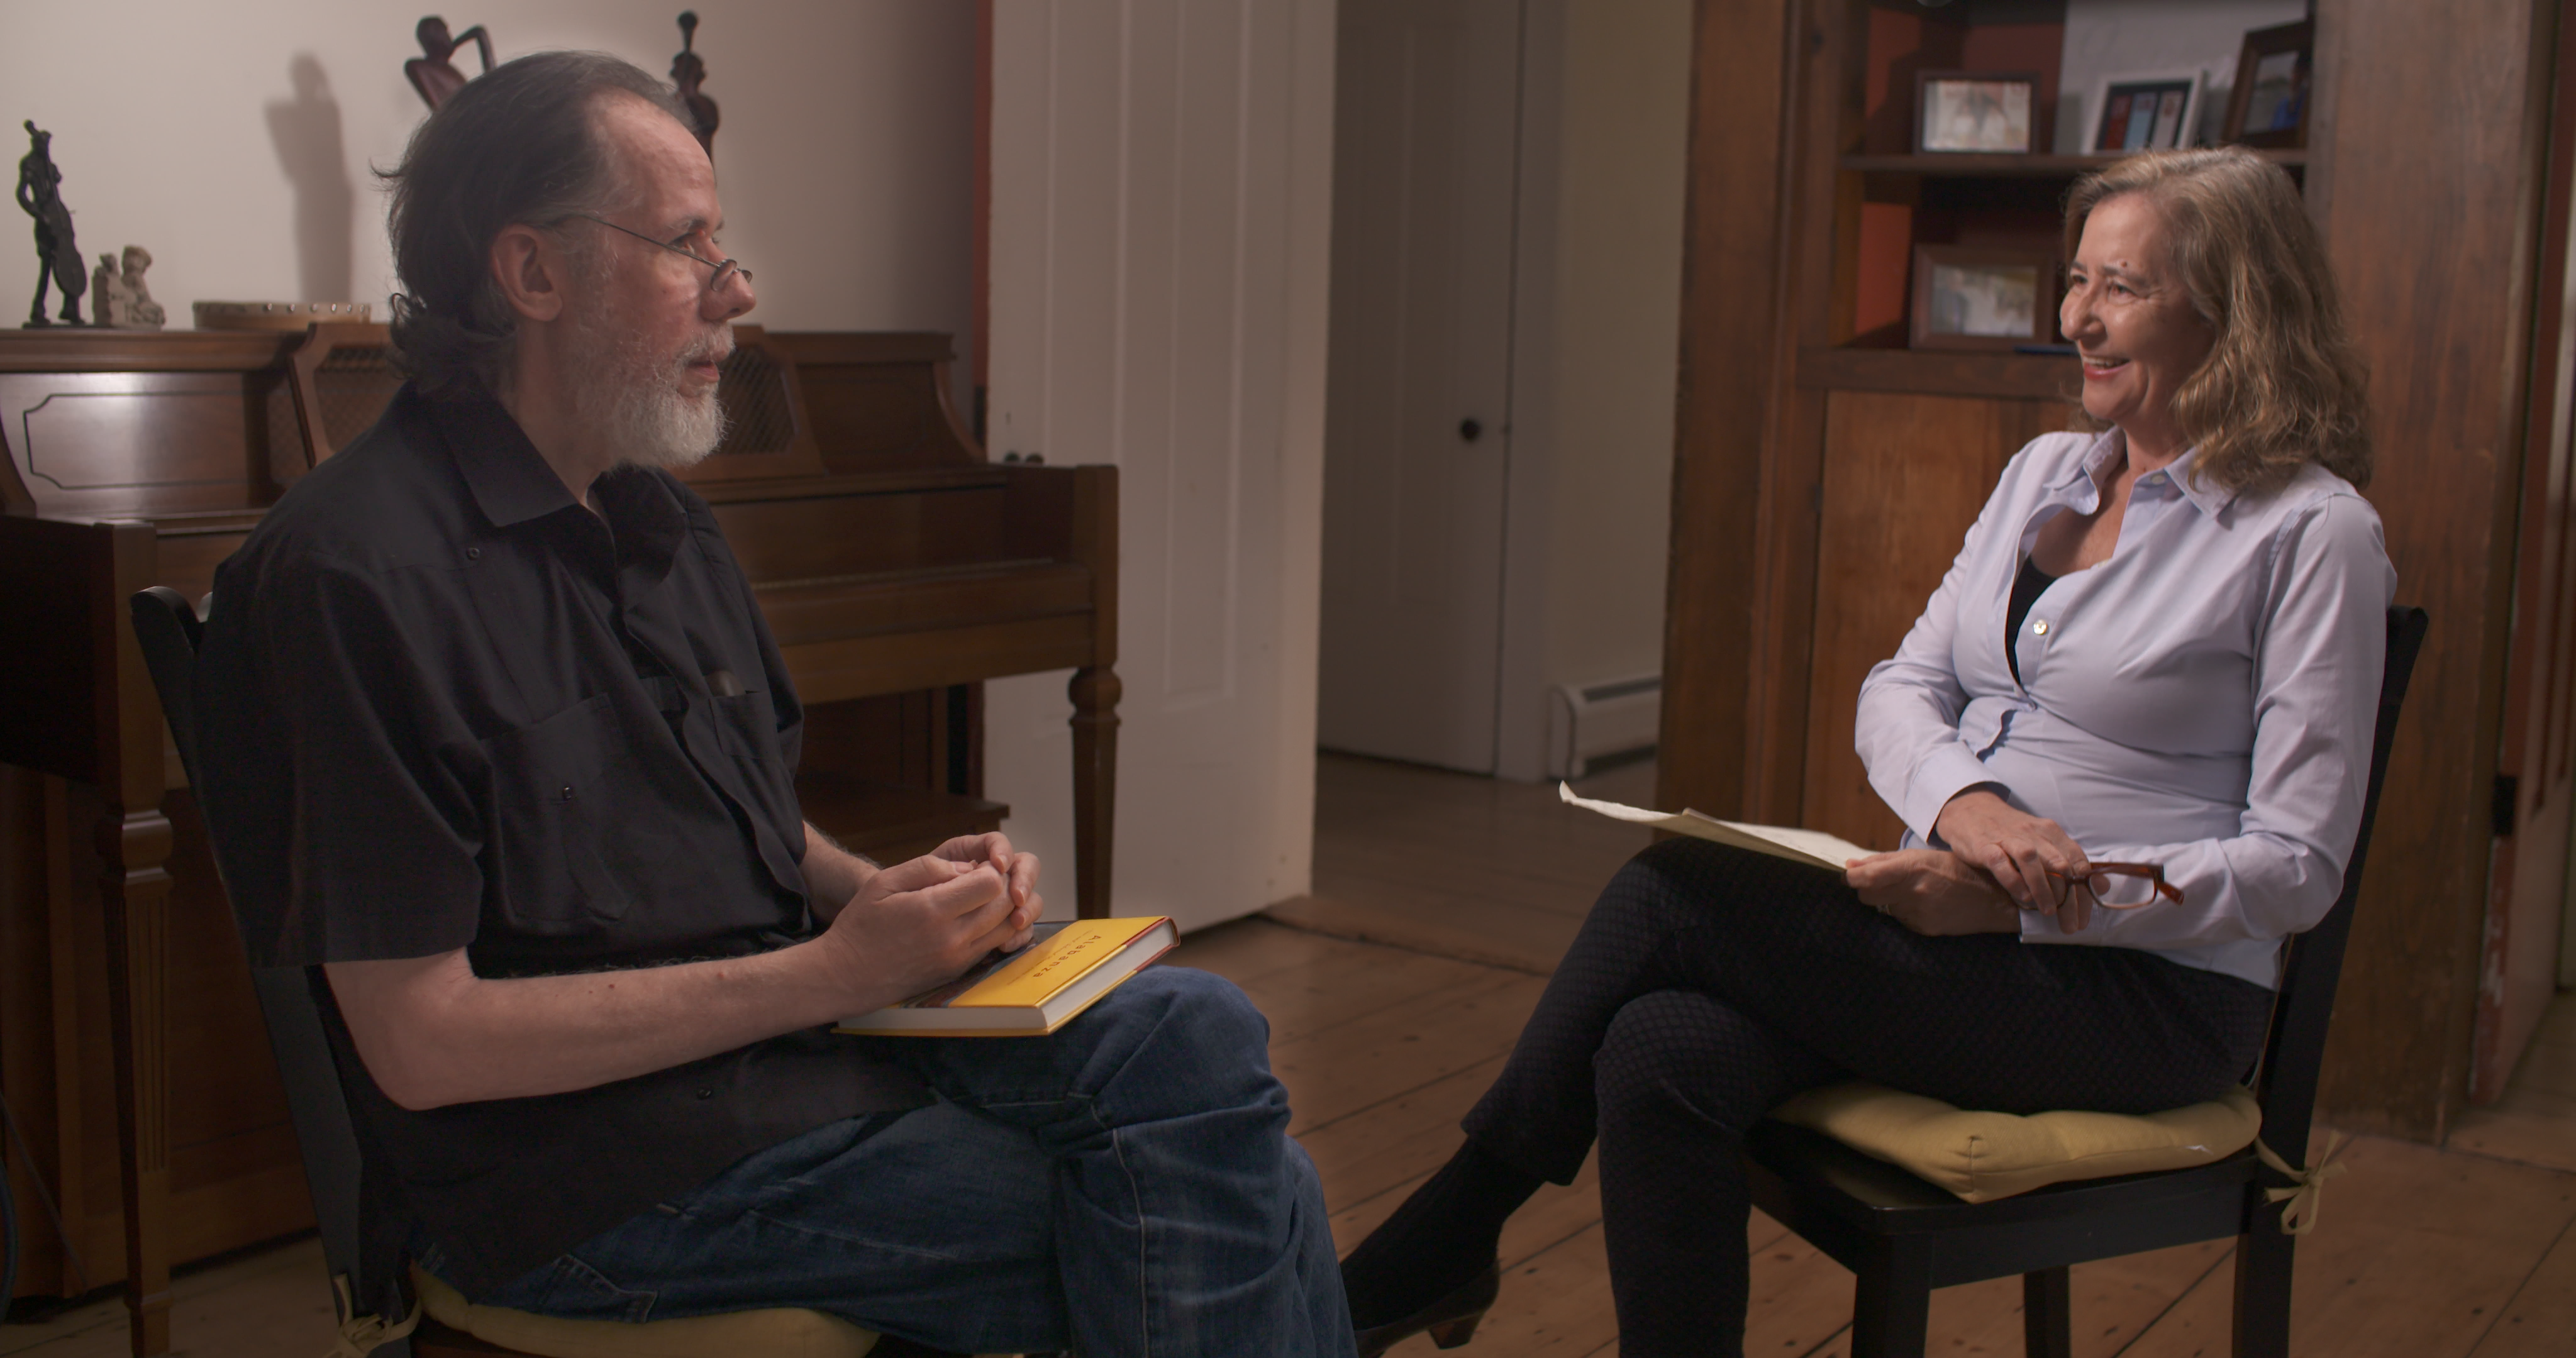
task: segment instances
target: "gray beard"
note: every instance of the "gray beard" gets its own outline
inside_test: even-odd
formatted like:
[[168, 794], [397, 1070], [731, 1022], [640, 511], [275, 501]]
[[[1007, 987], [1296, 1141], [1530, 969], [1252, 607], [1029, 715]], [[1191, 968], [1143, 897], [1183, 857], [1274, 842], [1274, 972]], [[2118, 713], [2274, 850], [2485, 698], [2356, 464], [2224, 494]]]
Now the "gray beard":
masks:
[[707, 340], [666, 361], [648, 352], [639, 336], [618, 326], [614, 317], [599, 316], [579, 324], [582, 365], [593, 378], [576, 387], [575, 414], [622, 450], [620, 465], [680, 471], [696, 465], [715, 450], [725, 433], [727, 417], [712, 387], [694, 399], [680, 389], [687, 365], [716, 351], [721, 341]]

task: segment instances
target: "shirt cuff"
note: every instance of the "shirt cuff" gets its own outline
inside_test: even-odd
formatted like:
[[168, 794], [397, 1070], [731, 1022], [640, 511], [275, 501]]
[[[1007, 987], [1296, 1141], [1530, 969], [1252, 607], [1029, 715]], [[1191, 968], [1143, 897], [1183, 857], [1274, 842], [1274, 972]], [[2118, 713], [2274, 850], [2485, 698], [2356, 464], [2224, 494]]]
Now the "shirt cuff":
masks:
[[2096, 909], [2084, 930], [2069, 934], [2062, 931], [2056, 911], [2021, 911], [2020, 940], [2026, 944], [2106, 945], [2105, 928], [2109, 912]]
[[1933, 826], [1944, 806], [1962, 792], [1976, 786], [1997, 782], [1985, 765], [1963, 745], [1954, 742], [1935, 751], [1913, 772], [1906, 794], [1907, 805], [1899, 810], [1909, 827], [1927, 844], [1938, 843]]

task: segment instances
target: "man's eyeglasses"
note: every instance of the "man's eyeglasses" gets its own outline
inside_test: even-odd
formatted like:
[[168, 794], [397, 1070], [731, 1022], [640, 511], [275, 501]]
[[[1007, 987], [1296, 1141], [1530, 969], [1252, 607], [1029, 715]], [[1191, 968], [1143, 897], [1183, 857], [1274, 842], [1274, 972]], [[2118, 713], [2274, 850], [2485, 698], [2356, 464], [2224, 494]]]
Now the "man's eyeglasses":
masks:
[[589, 221], [623, 233], [711, 268], [713, 272], [707, 284], [707, 292], [720, 292], [736, 276], [748, 284], [753, 278], [753, 273], [733, 258], [709, 259], [681, 245], [657, 239], [589, 213], [572, 213], [570, 217]]

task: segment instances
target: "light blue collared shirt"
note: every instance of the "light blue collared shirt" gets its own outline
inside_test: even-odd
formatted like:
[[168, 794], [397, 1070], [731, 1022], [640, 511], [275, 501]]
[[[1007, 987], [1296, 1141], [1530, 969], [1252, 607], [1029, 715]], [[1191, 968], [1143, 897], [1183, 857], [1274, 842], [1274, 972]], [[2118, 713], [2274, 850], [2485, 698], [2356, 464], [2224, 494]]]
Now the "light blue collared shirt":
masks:
[[[2093, 513], [2124, 446], [2116, 433], [2043, 435], [2012, 458], [1949, 571], [1895, 656], [1873, 668], [1860, 693], [1855, 743], [1875, 789], [1908, 825], [1907, 846], [1931, 841], [1933, 821], [1950, 798], [1977, 784], [1998, 784], [2015, 807], [2057, 821], [2095, 861], [2158, 861], [2187, 901], [2097, 913], [2086, 931], [2064, 936], [2052, 914], [2025, 913], [2023, 940], [2124, 946], [2275, 987], [2280, 940], [2318, 923], [2338, 896], [2363, 804], [2394, 577], [2376, 511], [2343, 479], [2312, 463], [2276, 492], [2244, 496], [2189, 479], [2197, 449], [2137, 481], [2111, 558], [2057, 579], [2041, 594], [2014, 638], [2021, 681], [2006, 662], [2004, 626], [2012, 583], [2044, 522], [2060, 512]], [[2146, 883], [2115, 876], [2106, 901], [2146, 900]]]

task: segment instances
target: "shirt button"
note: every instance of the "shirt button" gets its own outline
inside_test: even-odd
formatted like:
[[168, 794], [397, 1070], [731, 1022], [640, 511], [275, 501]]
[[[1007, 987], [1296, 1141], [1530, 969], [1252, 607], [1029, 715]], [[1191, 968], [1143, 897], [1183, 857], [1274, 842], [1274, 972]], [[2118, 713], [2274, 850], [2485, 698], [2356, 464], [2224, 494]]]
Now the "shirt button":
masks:
[[697, 1091], [696, 1097], [701, 1100], [710, 1100], [713, 1096], [714, 1092], [711, 1087]]
[[[2050, 630], [2050, 623], [2044, 619], [2035, 621], [2032, 625], [2032, 630], [2035, 635], [2045, 636]], [[569, 790], [567, 790], [567, 797], [569, 800]]]
[[479, 560], [481, 552], [479, 547], [469, 547], [465, 554], [469, 560]]
[[575, 799], [575, 790], [572, 786], [566, 785], [561, 790], [561, 799], [567, 803]]

